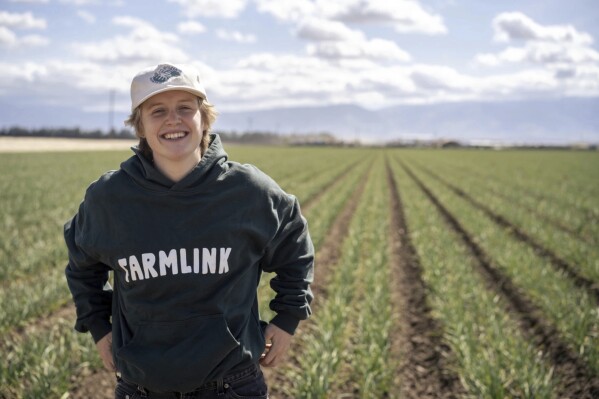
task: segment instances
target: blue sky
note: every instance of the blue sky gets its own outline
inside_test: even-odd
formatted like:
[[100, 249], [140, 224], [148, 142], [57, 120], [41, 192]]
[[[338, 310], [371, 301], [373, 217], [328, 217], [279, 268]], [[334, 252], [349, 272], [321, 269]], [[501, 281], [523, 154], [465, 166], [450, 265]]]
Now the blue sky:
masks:
[[[127, 113], [129, 84], [134, 73], [144, 67], [165, 61], [193, 63], [202, 71], [209, 98], [221, 112], [257, 110], [280, 107], [355, 104], [372, 110], [400, 104], [555, 99], [574, 97], [599, 97], [599, 8], [595, 0], [491, 1], [469, 0], [191, 0], [128, 1], [114, 0], [2, 0], [0, 7], [0, 66], [4, 75], [0, 83], [0, 125], [27, 124], [44, 125], [43, 113], [30, 114], [39, 107], [59, 107], [83, 114], [107, 113], [109, 92], [114, 90], [117, 112]], [[21, 120], [12, 116], [18, 109]]]

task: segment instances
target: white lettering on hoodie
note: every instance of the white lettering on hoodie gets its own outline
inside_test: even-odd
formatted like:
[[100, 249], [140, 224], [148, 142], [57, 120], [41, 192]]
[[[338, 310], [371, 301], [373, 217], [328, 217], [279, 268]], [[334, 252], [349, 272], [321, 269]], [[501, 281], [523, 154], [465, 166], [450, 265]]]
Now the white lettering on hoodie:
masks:
[[[125, 271], [125, 281], [127, 282], [155, 278], [165, 276], [169, 274], [174, 275], [178, 274], [180, 269], [182, 274], [188, 274], [193, 272], [195, 274], [225, 274], [229, 272], [229, 265], [228, 261], [232, 248], [198, 248], [193, 248], [193, 262], [188, 264], [187, 251], [184, 247], [178, 250], [172, 249], [167, 252], [162, 250], [158, 252], [158, 256], [152, 253], [145, 253], [141, 254], [141, 263], [135, 255], [118, 259], [118, 265]], [[202, 266], [200, 272], [200, 261]], [[159, 273], [155, 268], [157, 265]]]

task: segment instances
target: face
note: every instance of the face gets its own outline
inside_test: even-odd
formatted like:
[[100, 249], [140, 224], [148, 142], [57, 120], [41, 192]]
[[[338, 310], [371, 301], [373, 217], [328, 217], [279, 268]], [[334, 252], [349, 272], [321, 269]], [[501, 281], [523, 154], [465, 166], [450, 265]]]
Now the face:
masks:
[[146, 139], [152, 151], [154, 162], [159, 166], [166, 166], [171, 167], [179, 165], [183, 167], [196, 165], [201, 158], [202, 122], [198, 97], [188, 92], [177, 90], [173, 90], [154, 95], [141, 105], [141, 120], [143, 128], [143, 135]]

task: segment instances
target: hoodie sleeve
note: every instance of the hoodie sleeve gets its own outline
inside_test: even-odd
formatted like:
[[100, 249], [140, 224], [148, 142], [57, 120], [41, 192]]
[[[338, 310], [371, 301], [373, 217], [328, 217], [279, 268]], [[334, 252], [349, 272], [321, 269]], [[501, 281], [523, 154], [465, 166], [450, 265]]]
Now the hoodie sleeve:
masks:
[[276, 296], [270, 303], [270, 308], [278, 314], [270, 322], [293, 335], [300, 321], [308, 318], [311, 314], [310, 304], [313, 298], [310, 286], [313, 280], [314, 248], [308, 230], [307, 221], [301, 214], [299, 203], [295, 197], [285, 194], [276, 209], [278, 216], [279, 225], [275, 235], [268, 246], [263, 263], [263, 270], [267, 272], [275, 272], [276, 276], [270, 282], [272, 289], [276, 292]]
[[89, 202], [86, 195], [86, 200], [81, 203], [78, 213], [64, 226], [64, 235], [69, 254], [69, 261], [65, 271], [67, 282], [76, 306], [77, 316], [75, 330], [83, 333], [90, 331], [95, 343], [112, 330], [110, 320], [112, 300], [112, 291], [104, 287], [109, 287], [108, 280], [109, 267], [98, 260], [99, 256], [95, 256], [87, 243], [92, 235], [90, 231]]

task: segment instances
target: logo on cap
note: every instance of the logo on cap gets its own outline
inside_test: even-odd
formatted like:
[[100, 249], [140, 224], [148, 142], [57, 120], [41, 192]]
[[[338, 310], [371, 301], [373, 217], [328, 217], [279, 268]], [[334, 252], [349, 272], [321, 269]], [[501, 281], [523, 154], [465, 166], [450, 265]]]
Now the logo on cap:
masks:
[[155, 71], [153, 76], [149, 79], [155, 83], [163, 83], [167, 81], [173, 77], [179, 76], [183, 73], [181, 70], [171, 65], [162, 64], [158, 66]]

